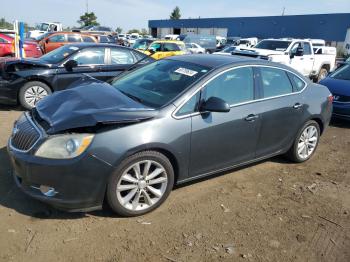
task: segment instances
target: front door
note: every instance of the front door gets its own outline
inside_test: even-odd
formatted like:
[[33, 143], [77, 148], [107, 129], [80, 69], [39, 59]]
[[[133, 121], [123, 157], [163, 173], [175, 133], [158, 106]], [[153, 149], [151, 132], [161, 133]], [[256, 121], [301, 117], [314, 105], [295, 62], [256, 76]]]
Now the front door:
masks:
[[241, 67], [243, 68], [232, 69], [220, 75], [208, 83], [203, 89], [201, 95], [201, 101], [205, 101], [211, 97], [218, 97], [224, 100], [231, 105], [231, 110], [227, 113], [213, 113], [207, 112], [192, 116], [191, 156], [190, 171], [189, 169], [190, 176], [196, 176], [235, 165], [244, 162], [251, 160], [255, 157], [255, 150], [258, 139], [260, 120], [258, 115], [256, 114], [254, 101], [256, 94], [252, 67]]
[[56, 79], [55, 84], [55, 90], [62, 90], [67, 88], [74, 82], [84, 77], [84, 74], [86, 74], [97, 79], [104, 80], [101, 76], [102, 76], [101, 71], [101, 67], [106, 63], [105, 59], [106, 57], [105, 52], [106, 52], [104, 47], [92, 47], [90, 48], [86, 48], [81, 50], [77, 53], [73, 55], [67, 60], [73, 60], [77, 61], [78, 65], [71, 71], [67, 71], [64, 66], [60, 67], [58, 70]]
[[53, 51], [53, 50], [58, 48], [66, 44], [66, 34], [56, 34], [52, 36], [47, 38], [44, 43], [44, 47], [45, 53], [47, 53]]

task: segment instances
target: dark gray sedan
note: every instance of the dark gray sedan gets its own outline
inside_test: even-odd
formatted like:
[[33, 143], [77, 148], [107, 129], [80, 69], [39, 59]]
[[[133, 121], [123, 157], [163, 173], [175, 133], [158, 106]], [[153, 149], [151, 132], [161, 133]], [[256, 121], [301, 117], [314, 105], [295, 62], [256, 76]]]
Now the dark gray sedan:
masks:
[[158, 207], [166, 199], [174, 185], [285, 153], [294, 162], [304, 162], [314, 154], [321, 135], [329, 123], [332, 111], [332, 96], [326, 87], [314, 84], [291, 68], [261, 60], [228, 56], [206, 55], [190, 55], [173, 57], [155, 62], [116, 79], [109, 84], [90, 79], [84, 80], [77, 87], [56, 93], [44, 99], [31, 111], [23, 114], [16, 122], [8, 144], [8, 150], [14, 169], [14, 177], [17, 184], [28, 195], [62, 209], [73, 211], [86, 211], [100, 208], [105, 199], [115, 212], [123, 216], [132, 216], [144, 214]]

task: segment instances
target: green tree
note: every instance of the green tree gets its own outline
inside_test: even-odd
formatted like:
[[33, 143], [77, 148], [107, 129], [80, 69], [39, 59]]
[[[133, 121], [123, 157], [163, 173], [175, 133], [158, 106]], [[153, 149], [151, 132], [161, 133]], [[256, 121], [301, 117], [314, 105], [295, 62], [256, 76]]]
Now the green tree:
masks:
[[92, 26], [99, 25], [98, 21], [97, 23], [97, 18], [93, 11], [89, 13], [85, 12], [85, 14], [81, 16], [80, 15], [80, 20], [76, 21], [83, 27], [88, 26]]
[[140, 31], [137, 29], [132, 29], [127, 32], [129, 34], [136, 33], [140, 34]]
[[144, 28], [142, 28], [141, 31], [141, 35], [147, 35], [148, 34], [148, 30]]
[[5, 18], [1, 18], [0, 21], [0, 28], [3, 29], [8, 29], [12, 30], [13, 28], [13, 24], [9, 22], [6, 21]]
[[121, 27], [117, 27], [115, 31], [119, 34], [121, 34], [123, 30]]
[[177, 5], [172, 12], [170, 16], [170, 19], [175, 20], [177, 20], [181, 18], [181, 16], [180, 9]]

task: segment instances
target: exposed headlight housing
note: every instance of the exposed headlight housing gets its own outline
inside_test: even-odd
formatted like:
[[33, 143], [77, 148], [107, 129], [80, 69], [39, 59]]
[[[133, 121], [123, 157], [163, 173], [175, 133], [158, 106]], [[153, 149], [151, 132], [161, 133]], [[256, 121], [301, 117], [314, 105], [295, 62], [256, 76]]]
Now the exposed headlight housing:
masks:
[[42, 144], [36, 152], [35, 155], [39, 157], [54, 159], [69, 159], [74, 158], [82, 154], [88, 147], [91, 143], [94, 137], [94, 134], [67, 134], [65, 135], [59, 135], [51, 137]]

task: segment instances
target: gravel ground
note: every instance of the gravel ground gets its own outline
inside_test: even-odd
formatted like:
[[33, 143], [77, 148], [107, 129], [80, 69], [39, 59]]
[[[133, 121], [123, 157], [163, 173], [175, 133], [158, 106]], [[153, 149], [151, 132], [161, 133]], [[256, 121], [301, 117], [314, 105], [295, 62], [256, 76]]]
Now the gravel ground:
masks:
[[17, 189], [11, 177], [11, 169], [6, 150], [6, 143], [11, 131], [13, 121], [19, 116], [21, 110], [11, 107], [0, 107], [0, 261], [314, 261], [335, 262], [350, 261], [350, 122], [334, 121], [322, 138], [316, 155], [307, 163], [293, 164], [279, 157], [240, 169], [218, 175], [177, 188], [160, 208], [145, 216], [134, 218], [116, 218], [108, 209], [101, 211], [84, 214], [72, 214], [59, 211], [26, 196]]

